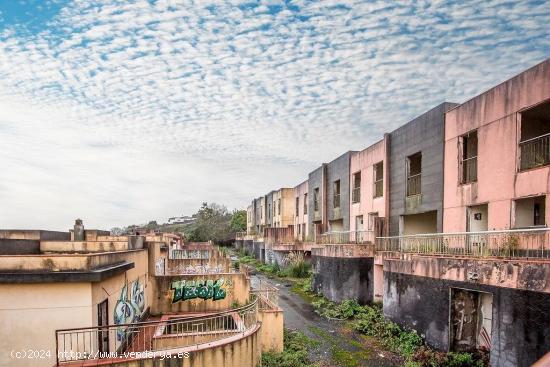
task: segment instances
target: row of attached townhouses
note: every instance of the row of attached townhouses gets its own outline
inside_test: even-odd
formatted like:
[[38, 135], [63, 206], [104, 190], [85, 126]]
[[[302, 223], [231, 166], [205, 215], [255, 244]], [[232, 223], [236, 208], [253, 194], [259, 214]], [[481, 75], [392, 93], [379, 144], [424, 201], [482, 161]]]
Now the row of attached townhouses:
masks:
[[146, 233], [114, 237], [107, 231], [85, 229], [78, 219], [73, 230], [65, 232], [38, 230], [0, 230], [0, 366], [50, 366], [80, 367], [84, 366], [147, 367], [204, 367], [208, 366], [255, 367], [261, 363], [261, 352], [281, 351], [283, 347], [283, 314], [277, 303], [277, 290], [265, 284], [256, 284], [253, 288], [246, 266], [236, 269], [224, 252], [209, 243], [186, 243], [179, 235], [163, 233]]
[[336, 302], [353, 297], [363, 303], [382, 302], [385, 316], [404, 326], [415, 329], [435, 348], [447, 351], [489, 350], [492, 366], [529, 366], [550, 350], [550, 209], [550, 138], [550, 60], [547, 60], [461, 104], [442, 103], [383, 136], [381, 140], [361, 151], [349, 151], [309, 173], [307, 180], [292, 188], [284, 188], [253, 200], [247, 211], [247, 232], [237, 237], [236, 244], [267, 262], [283, 262], [288, 251], [302, 251], [311, 258], [314, 271], [313, 288]]

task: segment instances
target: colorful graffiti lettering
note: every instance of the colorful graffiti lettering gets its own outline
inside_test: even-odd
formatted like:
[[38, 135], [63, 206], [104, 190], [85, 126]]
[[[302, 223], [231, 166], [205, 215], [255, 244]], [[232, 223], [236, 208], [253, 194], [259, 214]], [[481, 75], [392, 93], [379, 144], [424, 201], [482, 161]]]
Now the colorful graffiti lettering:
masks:
[[223, 278], [220, 278], [215, 281], [211, 280], [195, 281], [186, 281], [184, 280], [172, 282], [171, 287], [173, 291], [172, 303], [199, 298], [205, 300], [211, 299], [214, 301], [225, 299], [227, 294], [226, 289], [224, 289], [225, 282]]
[[[124, 285], [121, 292], [114, 309], [114, 323], [118, 325], [122, 324], [126, 324], [138, 321], [145, 308], [145, 297], [143, 285], [137, 280], [131, 283], [130, 294], [128, 298], [128, 289], [127, 285]], [[117, 340], [120, 341], [124, 340], [125, 330], [122, 326], [117, 329]]]

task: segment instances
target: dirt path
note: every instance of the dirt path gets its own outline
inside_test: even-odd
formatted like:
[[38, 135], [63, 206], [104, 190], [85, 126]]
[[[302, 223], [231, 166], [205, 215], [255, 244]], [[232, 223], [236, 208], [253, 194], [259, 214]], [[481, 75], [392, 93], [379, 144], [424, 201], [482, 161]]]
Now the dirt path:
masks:
[[251, 276], [252, 286], [257, 287], [261, 281], [270, 283], [279, 289], [279, 306], [283, 309], [285, 328], [292, 330], [299, 330], [315, 341], [311, 349], [310, 357], [321, 366], [333, 366], [352, 367], [356, 366], [387, 367], [402, 366], [401, 358], [392, 353], [384, 351], [371, 339], [357, 333], [352, 330], [347, 322], [326, 319], [315, 313], [313, 307], [300, 296], [291, 290], [292, 283], [290, 281], [268, 278], [262, 274], [256, 273]]

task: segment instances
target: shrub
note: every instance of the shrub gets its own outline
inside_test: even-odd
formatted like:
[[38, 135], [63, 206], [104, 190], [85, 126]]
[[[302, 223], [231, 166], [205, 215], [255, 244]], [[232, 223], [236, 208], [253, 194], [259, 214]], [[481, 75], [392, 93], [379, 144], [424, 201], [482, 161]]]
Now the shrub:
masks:
[[301, 332], [284, 330], [284, 351], [279, 353], [270, 352], [262, 354], [262, 367], [307, 367], [311, 366], [308, 356], [308, 350], [314, 341]]

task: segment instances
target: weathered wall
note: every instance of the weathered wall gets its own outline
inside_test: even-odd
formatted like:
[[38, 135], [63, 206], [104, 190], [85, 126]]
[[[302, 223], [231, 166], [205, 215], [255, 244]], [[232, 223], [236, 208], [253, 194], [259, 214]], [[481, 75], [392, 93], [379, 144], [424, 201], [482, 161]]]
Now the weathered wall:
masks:
[[283, 350], [283, 336], [284, 328], [283, 309], [275, 309], [273, 310], [260, 310], [258, 314], [259, 319], [262, 323], [262, 326], [260, 330], [261, 338], [261, 348], [262, 352], [271, 352], [269, 351], [280, 352]]
[[[229, 309], [236, 302], [240, 305], [244, 305], [249, 298], [250, 284], [249, 278], [245, 274], [240, 273], [218, 274], [164, 276], [156, 276], [154, 282], [154, 299], [152, 303], [151, 314], [161, 314], [177, 312], [196, 312], [219, 311]], [[201, 283], [208, 282], [207, 287], [202, 287], [197, 283]]]
[[[438, 212], [438, 231], [442, 230], [443, 173], [444, 129], [444, 113], [457, 104], [451, 103], [442, 103], [390, 133], [391, 144], [390, 151], [390, 199], [390, 235], [399, 235], [399, 216], [407, 214], [412, 214], [435, 210]], [[419, 206], [411, 210], [406, 210], [405, 202], [407, 182], [406, 175], [406, 162], [407, 156], [422, 152], [422, 170], [421, 183], [422, 201]]]
[[520, 367], [529, 366], [546, 353], [550, 345], [550, 294], [478, 284], [467, 282], [452, 281], [384, 271], [384, 314], [399, 324], [416, 330], [425, 336], [428, 343], [438, 349], [449, 350], [450, 291], [451, 287], [461, 288], [493, 293], [493, 304], [491, 342], [491, 365], [507, 367], [516, 366]]
[[[38, 367], [52, 367], [55, 363], [55, 330], [67, 328], [87, 327], [92, 325], [92, 314], [97, 311], [93, 308], [91, 298], [91, 283], [42, 283], [40, 284], [0, 284], [0, 318], [2, 326], [0, 330], [0, 366], [26, 367], [30, 365]], [[51, 357], [41, 359], [11, 358], [9, 353], [11, 351], [42, 350], [51, 351]]]
[[[546, 166], [522, 172], [517, 172], [520, 117], [519, 111], [550, 98], [550, 59], [530, 69], [447, 112], [445, 120], [445, 161], [444, 178], [445, 182], [444, 213], [444, 232], [466, 231], [466, 206], [488, 203], [488, 229], [507, 229], [513, 226], [512, 199], [550, 193], [550, 167]], [[460, 184], [460, 175], [459, 162], [460, 158], [459, 137], [477, 128], [478, 141], [477, 166], [477, 182], [466, 184]], [[550, 210], [546, 210], [546, 223], [550, 223]], [[546, 209], [550, 206], [549, 198], [547, 196]]]
[[40, 252], [40, 240], [22, 239], [0, 239], [0, 255], [16, 255], [39, 254]]
[[[325, 195], [324, 192], [325, 188], [323, 182], [323, 176], [324, 167], [322, 166], [309, 173], [308, 179], [308, 224], [310, 236], [315, 236], [315, 229], [314, 222], [320, 223], [323, 219], [323, 214], [324, 208], [326, 204], [323, 199]], [[316, 188], [320, 189], [319, 190], [319, 197], [318, 202], [319, 204], [317, 213], [314, 209], [314, 193]]]
[[[176, 349], [172, 358], [153, 358], [129, 361], [111, 360], [109, 366], [126, 367], [199, 367], [212, 366], [235, 367], [255, 367], [259, 365], [261, 356], [261, 345], [259, 325], [254, 329], [243, 336], [240, 334], [225, 341], [207, 344], [199, 347], [191, 347]], [[177, 353], [179, 352], [183, 354], [185, 352], [189, 353], [189, 358], [178, 358]]]
[[[346, 152], [339, 157], [327, 164], [327, 217], [329, 224], [329, 230], [332, 230], [330, 223], [330, 221], [339, 220], [343, 220], [343, 226], [342, 230], [347, 231], [350, 227], [350, 164], [351, 156], [356, 152]], [[334, 189], [333, 182], [340, 179], [340, 208], [334, 208]]]
[[253, 253], [255, 258], [261, 261], [264, 261], [265, 255], [265, 246], [263, 241], [253, 241]]
[[[307, 180], [296, 186], [293, 190], [293, 195], [294, 199], [293, 203], [294, 207], [294, 235], [295, 239], [300, 240], [306, 240], [309, 232], [308, 214], [310, 208], [309, 203], [308, 182]], [[304, 207], [305, 197], [306, 193], [308, 196], [308, 203], [306, 204], [308, 207], [308, 213], [304, 213]], [[296, 198], [298, 198], [299, 207], [298, 214], [299, 215], [295, 215], [295, 208]], [[298, 230], [298, 227], [303, 228], [305, 223], [305, 233], [302, 229]]]
[[274, 196], [275, 192], [271, 190], [265, 197], [265, 213], [264, 215], [266, 219], [265, 222], [265, 226], [269, 227], [274, 225], [273, 224], [273, 219], [274, 205]]
[[373, 301], [373, 281], [374, 257], [332, 257], [312, 255], [313, 275], [312, 287], [314, 291], [319, 292], [332, 301], [339, 302], [348, 299], [355, 299], [362, 304], [368, 303]]
[[[386, 156], [387, 140], [389, 140], [389, 135], [382, 140], [351, 156], [350, 169], [349, 188], [350, 192], [349, 196], [350, 202], [350, 231], [356, 231], [356, 216], [363, 216], [363, 230], [368, 230], [368, 217], [369, 213], [378, 213], [378, 217], [385, 217], [386, 205], [386, 198], [388, 197], [385, 192], [381, 197], [374, 198], [374, 165], [383, 162], [383, 175], [384, 185], [387, 181], [387, 162], [385, 162]], [[352, 198], [354, 174], [361, 172], [360, 202], [352, 203]]]

